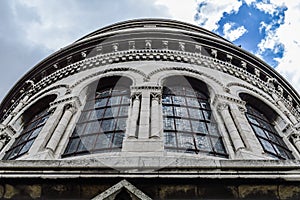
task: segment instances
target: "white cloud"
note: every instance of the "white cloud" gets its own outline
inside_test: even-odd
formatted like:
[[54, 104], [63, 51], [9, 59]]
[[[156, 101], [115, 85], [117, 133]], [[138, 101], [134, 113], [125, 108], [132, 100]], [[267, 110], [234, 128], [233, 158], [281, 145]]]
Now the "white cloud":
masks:
[[22, 0], [14, 0], [16, 6], [30, 7], [37, 14], [38, 18], [23, 24], [26, 26], [26, 35], [28, 40], [35, 44], [41, 44], [47, 48], [52, 50], [56, 50], [73, 42], [77, 39], [88, 33], [96, 30], [106, 25], [130, 19], [137, 18], [161, 17], [164, 18], [169, 16], [168, 8], [163, 5], [155, 5], [154, 2], [145, 0], [124, 0], [120, 1], [100, 0], [102, 1], [94, 0], [89, 0], [89, 2], [78, 0], [50, 1], [30, 0], [32, 1]]
[[171, 16], [171, 18], [182, 21], [187, 22], [192, 24], [196, 24], [194, 20], [194, 17], [196, 13], [197, 9], [197, 4], [196, 0], [183, 0], [174, 2], [174, 0], [155, 0], [155, 5], [162, 5], [168, 8], [168, 11]]
[[277, 6], [275, 4], [260, 2], [254, 4], [256, 8], [268, 14], [272, 15], [277, 12], [277, 8], [276, 10]]
[[258, 51], [256, 53], [257, 55], [262, 56], [263, 53], [268, 49], [275, 53], [275, 54], [282, 50], [280, 48], [280, 47], [282, 44], [277, 34], [277, 30], [279, 29], [272, 30], [273, 24], [275, 22], [268, 24], [264, 23], [266, 22], [261, 22], [261, 27], [260, 25], [259, 31], [261, 32], [264, 30], [266, 33], [265, 39], [264, 37], [257, 46], [258, 47]]
[[247, 5], [251, 5], [251, 4], [256, 2], [256, 0], [244, 0]]
[[279, 64], [276, 69], [286, 78], [287, 78], [290, 83], [296, 88], [299, 94], [300, 90], [300, 44], [300, 37], [299, 39], [300, 31], [300, 14], [299, 16], [300, 10], [300, 5], [299, 1], [285, 1], [285, 3], [288, 8], [286, 12], [285, 19], [285, 23], [277, 29], [278, 40], [285, 45], [285, 49], [283, 57], [284, 58], [278, 59]]
[[198, 19], [197, 22], [205, 28], [209, 30], [215, 30], [219, 27], [218, 23], [222, 17], [224, 13], [229, 13], [229, 14], [237, 12], [242, 4], [242, 1], [232, 0], [221, 1], [219, 0], [197, 0], [197, 4], [202, 4], [202, 7], [197, 14]]
[[243, 26], [242, 26], [235, 28], [234, 27], [235, 24], [231, 22], [229, 23], [224, 24], [223, 29], [223, 33], [225, 38], [233, 42], [234, 41], [241, 37], [241, 36], [247, 32], [246, 28]]

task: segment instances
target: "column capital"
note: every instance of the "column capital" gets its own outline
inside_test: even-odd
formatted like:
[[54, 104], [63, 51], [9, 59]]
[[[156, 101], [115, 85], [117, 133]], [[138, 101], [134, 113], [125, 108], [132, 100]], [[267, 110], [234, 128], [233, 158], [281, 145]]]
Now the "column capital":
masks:
[[220, 112], [224, 110], [228, 110], [229, 104], [226, 102], [221, 102], [217, 104], [217, 110]]
[[139, 100], [139, 99], [141, 95], [141, 93], [139, 92], [135, 92], [131, 94], [131, 99], [134, 100]]
[[152, 99], [152, 101], [158, 101], [160, 104], [162, 96], [161, 92], [152, 92], [151, 91], [150, 96]]
[[74, 102], [70, 102], [70, 103], [65, 104], [64, 109], [67, 110], [71, 111], [73, 114], [77, 111], [77, 107], [75, 103]]

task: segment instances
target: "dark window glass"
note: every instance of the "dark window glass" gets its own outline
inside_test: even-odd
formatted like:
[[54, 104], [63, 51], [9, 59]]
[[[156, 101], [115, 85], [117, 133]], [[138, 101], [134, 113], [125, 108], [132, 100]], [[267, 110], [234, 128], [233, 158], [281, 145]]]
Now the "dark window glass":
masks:
[[30, 121], [25, 124], [24, 128], [20, 135], [18, 136], [13, 144], [10, 148], [6, 153], [3, 159], [6, 160], [12, 160], [17, 158], [23, 155], [28, 152], [34, 141], [42, 129], [48, 118], [49, 118], [50, 114], [47, 110], [45, 110], [35, 115]]
[[278, 134], [271, 123], [264, 115], [264, 114], [247, 104], [246, 107], [247, 109], [246, 116], [255, 134], [263, 148], [266, 153], [268, 153], [271, 157], [279, 159], [294, 159], [293, 154], [292, 156], [291, 152], [286, 145], [283, 140]]
[[128, 115], [128, 110], [130, 101], [129, 90], [127, 89], [112, 90], [109, 88], [99, 91], [97, 91], [94, 99], [89, 99], [86, 103], [86, 105], [75, 128], [64, 153], [63, 157], [95, 153], [100, 152], [120, 151], [122, 144], [126, 127], [126, 123]]
[[175, 86], [174, 87], [164, 88], [163, 93], [162, 104], [164, 132], [164, 143], [166, 151], [174, 151], [199, 154], [198, 153], [224, 157], [228, 157], [221, 137], [218, 131], [217, 125], [214, 121], [211, 115], [211, 110], [206, 95], [192, 88]]

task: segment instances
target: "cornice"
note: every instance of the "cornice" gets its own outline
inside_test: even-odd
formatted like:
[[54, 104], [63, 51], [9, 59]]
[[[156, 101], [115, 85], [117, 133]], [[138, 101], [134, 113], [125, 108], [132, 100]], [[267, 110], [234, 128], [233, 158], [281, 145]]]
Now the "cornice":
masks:
[[[178, 46], [179, 50], [161, 49], [151, 49], [151, 44], [148, 40], [144, 42], [148, 49], [131, 49], [123, 51], [118, 51], [118, 45], [115, 43], [112, 44], [114, 48], [114, 52], [103, 54], [100, 53], [91, 57], [86, 57], [86, 53], [80, 53], [85, 59], [72, 64], [72, 56], [67, 58], [69, 64], [68, 66], [57, 69], [60, 64], [52, 65], [56, 70], [36, 83], [32, 80], [26, 80], [29, 85], [29, 90], [22, 89], [20, 92], [22, 92], [32, 96], [56, 82], [71, 75], [90, 69], [116, 63], [122, 63], [139, 61], [162, 61], [175, 62], [194, 65], [198, 65], [220, 71], [243, 80], [258, 88], [270, 94], [278, 89], [282, 89], [283, 96], [287, 97], [283, 99], [289, 106], [292, 112], [296, 116], [300, 116], [299, 111], [295, 106], [297, 101], [289, 93], [284, 87], [280, 86], [279, 82], [275, 77], [263, 79], [259, 70], [259, 68], [255, 68], [253, 74], [249, 72], [249, 63], [245, 60], [240, 60], [232, 54], [226, 54], [227, 61], [220, 60], [217, 55], [223, 50], [215, 49], [211, 49], [210, 55], [202, 55], [200, 49], [201, 51], [202, 46], [198, 44], [188, 44], [190, 45], [194, 45], [195, 52], [185, 52], [187, 44], [181, 41], [178, 41]], [[71, 88], [74, 87], [82, 81], [92, 76], [95, 76], [100, 73], [106, 73], [112, 71], [132, 71], [139, 74], [144, 77], [144, 81], [148, 81], [156, 73], [163, 70], [171, 70], [167, 68], [155, 70], [148, 74], [146, 74], [137, 69], [132, 69], [128, 67], [123, 68], [108, 68], [96, 73], [88, 76], [75, 83]], [[3, 110], [4, 114], [1, 121], [13, 110], [15, 103], [19, 101], [21, 98], [13, 99], [10, 107]], [[199, 74], [204, 74], [189, 67], [173, 67], [173, 70], [184, 70]], [[218, 80], [210, 75], [210, 78], [216, 82], [224, 88], [224, 90], [228, 90], [229, 86], [225, 86]], [[161, 44], [166, 45], [165, 39]], [[233, 56], [235, 60], [235, 66], [233, 63]], [[273, 83], [277, 84], [276, 88]], [[272, 84], [270, 84], [270, 80], [272, 80]], [[236, 64], [239, 62], [238, 67]]]

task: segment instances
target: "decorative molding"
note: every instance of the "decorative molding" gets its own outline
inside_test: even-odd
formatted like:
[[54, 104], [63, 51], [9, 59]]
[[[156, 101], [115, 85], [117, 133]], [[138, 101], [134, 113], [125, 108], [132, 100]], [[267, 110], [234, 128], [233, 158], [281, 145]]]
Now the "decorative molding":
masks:
[[57, 107], [57, 105], [61, 104], [65, 104], [65, 108], [67, 109], [71, 107], [78, 107], [75, 105], [81, 106], [82, 104], [79, 98], [80, 97], [74, 96], [70, 97], [69, 97], [62, 99], [60, 99], [50, 103], [50, 109], [56, 107]]
[[[91, 57], [87, 57], [82, 60], [72, 64], [72, 55], [66, 58], [69, 62], [68, 66], [59, 68], [60, 64], [58, 63], [53, 65], [57, 70], [36, 83], [32, 80], [27, 80], [27, 84], [30, 84], [30, 89], [26, 92], [22, 88], [23, 93], [32, 96], [52, 84], [70, 75], [93, 68], [109, 64], [129, 61], [158, 60], [166, 61], [187, 63], [199, 65], [217, 70], [239, 78], [265, 91], [270, 94], [275, 91], [272, 82], [279, 83], [274, 77], [272, 78], [268, 77], [267, 80], [263, 80], [259, 77], [257, 77], [258, 72], [256, 69], [256, 75], [250, 73], [246, 71], [247, 67], [247, 63], [243, 60], [240, 60], [240, 66], [236, 66], [230, 63], [232, 59], [240, 59], [227, 54], [227, 58], [230, 62], [217, 59], [218, 49], [211, 49], [212, 57], [201, 55], [202, 46], [194, 43], [195, 52], [190, 52], [182, 51], [187, 43], [179, 41], [177, 43], [181, 45], [180, 50], [181, 51], [164, 49], [152, 49], [152, 40], [145, 40], [145, 45], [146, 49], [135, 50], [135, 41], [130, 40], [129, 50], [123, 51], [114, 51], [110, 53], [102, 54], [102, 45], [95, 46], [98, 55]], [[127, 71], [129, 70], [134, 71], [144, 76], [144, 81], [149, 81], [150, 76], [156, 72], [151, 73], [147, 76], [139, 70], [127, 68], [118, 68], [121, 70]], [[292, 112], [295, 116], [300, 116], [299, 111], [293, 107], [294, 103], [290, 104]], [[185, 70], [203, 75], [205, 73], [197, 72], [197, 70], [192, 70], [188, 68], [181, 69], [177, 68], [172, 68], [176, 70]], [[115, 71], [118, 69], [107, 69], [92, 75], [93, 76], [99, 75], [99, 73], [105, 73], [111, 71]], [[288, 93], [287, 91], [283, 91], [282, 86], [278, 85], [277, 90], [281, 97], [284, 92]], [[215, 77], [209, 77], [213, 80], [221, 84]], [[12, 108], [5, 108], [6, 112], [11, 112]], [[287, 102], [290, 101], [295, 102], [291, 97]], [[83, 58], [85, 52], [81, 52]], [[166, 45], [165, 39], [162, 44]], [[225, 86], [223, 90], [227, 90]], [[6, 117], [7, 113], [2, 119]], [[18, 99], [14, 100], [18, 102]]]
[[238, 104], [244, 106], [246, 105], [246, 102], [242, 100], [232, 97], [218, 94], [216, 94], [213, 101], [212, 100], [212, 105], [215, 105], [217, 101], [218, 102], [220, 100], [225, 100], [229, 102], [234, 102], [232, 103]]
[[262, 93], [258, 90], [253, 87], [251, 87], [247, 85], [242, 83], [233, 82], [226, 85], [229, 88], [235, 86], [236, 86], [240, 87], [245, 88], [261, 96], [265, 99], [272, 103], [272, 104], [276, 105], [274, 100], [271, 98]]
[[159, 72], [175, 70], [176, 71], [185, 71], [189, 72], [202, 76], [206, 77], [212, 80], [222, 87], [223, 89], [224, 87], [224, 91], [226, 90], [226, 86], [214, 77], [193, 68], [182, 66], [178, 67], [165, 67], [157, 69], [151, 72], [147, 75], [147, 80], [150, 80], [153, 75], [159, 73]]
[[147, 86], [132, 86], [130, 87], [132, 91], [133, 90], [149, 90], [154, 91], [152, 90], [157, 90], [161, 91], [162, 90], [162, 86], [151, 86], [145, 85]]
[[134, 195], [135, 198], [133, 199], [148, 200], [152, 200], [150, 197], [145, 194], [144, 193], [129, 182], [127, 180], [123, 180], [109, 188], [100, 194], [93, 198], [91, 199], [94, 200], [113, 199], [115, 199], [116, 194], [118, 194], [124, 187], [128, 192], [129, 190], [130, 194]]

